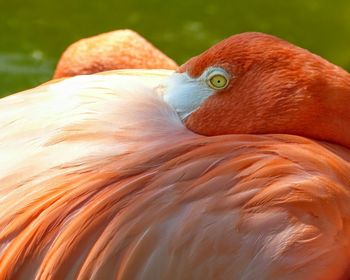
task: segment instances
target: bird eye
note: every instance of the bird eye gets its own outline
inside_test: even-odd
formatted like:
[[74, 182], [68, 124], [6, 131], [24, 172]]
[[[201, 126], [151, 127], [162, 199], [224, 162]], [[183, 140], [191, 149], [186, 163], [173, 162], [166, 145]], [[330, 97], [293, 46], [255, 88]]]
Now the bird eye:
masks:
[[228, 83], [228, 82], [227, 78], [223, 75], [219, 74], [216, 74], [212, 76], [207, 80], [208, 85], [212, 88], [215, 89], [222, 89], [226, 87]]

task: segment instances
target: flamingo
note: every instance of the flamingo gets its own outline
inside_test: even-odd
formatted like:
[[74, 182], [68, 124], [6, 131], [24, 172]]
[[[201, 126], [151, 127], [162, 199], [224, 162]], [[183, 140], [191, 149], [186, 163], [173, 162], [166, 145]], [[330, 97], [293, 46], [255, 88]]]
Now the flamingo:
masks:
[[259, 33], [243, 33], [228, 38], [186, 63], [176, 72], [169, 70], [119, 70], [52, 81], [36, 88], [3, 99], [0, 104], [0, 279], [295, 279], [345, 279], [349, 277], [350, 231], [350, 175], [347, 100], [350, 89], [350, 76], [346, 71], [307, 51], [273, 36]]
[[124, 30], [117, 30], [100, 34], [95, 36], [79, 40], [68, 47], [62, 55], [58, 63], [53, 77], [54, 79], [75, 76], [75, 75], [90, 74], [110, 70], [130, 68], [157, 69], [165, 69], [176, 70], [178, 67], [176, 63], [156, 48], [144, 38], [133, 30], [126, 29]]

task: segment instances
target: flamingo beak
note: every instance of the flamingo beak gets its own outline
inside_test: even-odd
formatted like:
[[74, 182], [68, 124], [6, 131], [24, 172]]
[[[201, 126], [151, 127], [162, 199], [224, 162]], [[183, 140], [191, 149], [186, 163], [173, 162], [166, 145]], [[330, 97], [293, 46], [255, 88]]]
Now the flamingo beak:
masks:
[[195, 78], [190, 77], [186, 72], [180, 73], [175, 72], [168, 77], [166, 89], [163, 96], [164, 101], [172, 107], [177, 113], [180, 118], [183, 122], [195, 111], [199, 108], [202, 103], [209, 97], [214, 94], [214, 90], [208, 86], [202, 76]]

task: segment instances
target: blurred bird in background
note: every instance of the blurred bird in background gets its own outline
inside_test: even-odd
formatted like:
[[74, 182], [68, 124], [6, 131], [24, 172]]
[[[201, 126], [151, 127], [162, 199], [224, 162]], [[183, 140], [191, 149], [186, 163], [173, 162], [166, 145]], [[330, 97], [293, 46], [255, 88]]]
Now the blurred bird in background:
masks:
[[[259, 33], [244, 33], [228, 38], [181, 66], [177, 72], [170, 70], [122, 70], [51, 81], [39, 87], [2, 99], [0, 105], [0, 279], [345, 279], [349, 278], [350, 232], [350, 153], [349, 116], [350, 77], [347, 72], [315, 55], [275, 37]], [[176, 64], [156, 51], [154, 68], [163, 67], [176, 70]], [[76, 69], [85, 69], [67, 75], [92, 73], [97, 57]], [[152, 67], [152, 57], [148, 56], [142, 68]], [[111, 62], [95, 68], [110, 71]], [[75, 57], [74, 52], [63, 69], [68, 69]], [[123, 67], [132, 68], [139, 63], [128, 65], [126, 61]], [[57, 70], [55, 77], [66, 76]], [[68, 49], [58, 67], [69, 53]], [[78, 53], [86, 55], [94, 50]]]
[[61, 57], [59, 61], [54, 74], [54, 78], [62, 78], [85, 74], [92, 74], [104, 71], [120, 69], [167, 69], [174, 70], [178, 67], [176, 63], [156, 48], [144, 38], [132, 30], [117, 30], [110, 32], [101, 34], [88, 38], [82, 39], [68, 47]]

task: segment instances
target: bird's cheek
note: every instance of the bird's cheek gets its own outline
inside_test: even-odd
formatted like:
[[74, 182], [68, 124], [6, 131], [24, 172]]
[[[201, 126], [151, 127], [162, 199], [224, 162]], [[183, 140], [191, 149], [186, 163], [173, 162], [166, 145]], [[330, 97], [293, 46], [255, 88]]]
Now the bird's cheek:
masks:
[[234, 133], [239, 133], [242, 125], [244, 126], [242, 117], [242, 111], [244, 112], [248, 108], [237, 108], [235, 100], [232, 95], [233, 93], [229, 90], [215, 92], [215, 94], [211, 96], [195, 111], [189, 115], [185, 122], [186, 127], [192, 131], [199, 134], [208, 136], [229, 134]]
[[190, 130], [195, 133], [203, 135], [208, 135], [208, 133], [207, 131], [209, 126], [204, 124], [204, 122], [200, 115], [200, 111], [195, 111], [197, 112], [193, 112], [184, 122], [185, 126]]
[[218, 134], [217, 129], [218, 125], [220, 125], [220, 120], [216, 118], [214, 110], [211, 103], [207, 101], [201, 106], [196, 110], [189, 115], [184, 122], [185, 126], [190, 130], [198, 134], [209, 136]]

